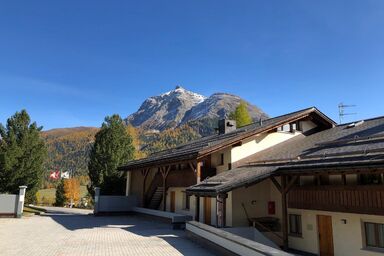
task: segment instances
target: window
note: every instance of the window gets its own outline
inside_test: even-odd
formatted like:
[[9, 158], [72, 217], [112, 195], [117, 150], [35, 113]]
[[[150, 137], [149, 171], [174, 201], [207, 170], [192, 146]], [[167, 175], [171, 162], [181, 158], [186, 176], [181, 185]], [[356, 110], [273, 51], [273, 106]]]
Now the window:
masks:
[[224, 154], [222, 154], [224, 153], [220, 154], [220, 165], [224, 165]]
[[371, 247], [384, 248], [384, 224], [374, 223], [368, 222], [364, 222], [366, 245], [367, 247]]
[[301, 219], [301, 215], [293, 214], [289, 214], [289, 232], [291, 235], [298, 236], [302, 236], [302, 228]]
[[363, 185], [373, 185], [382, 184], [382, 179], [381, 174], [360, 174], [360, 184]]
[[183, 191], [183, 209], [188, 210], [190, 209], [190, 196], [185, 193], [187, 192]]

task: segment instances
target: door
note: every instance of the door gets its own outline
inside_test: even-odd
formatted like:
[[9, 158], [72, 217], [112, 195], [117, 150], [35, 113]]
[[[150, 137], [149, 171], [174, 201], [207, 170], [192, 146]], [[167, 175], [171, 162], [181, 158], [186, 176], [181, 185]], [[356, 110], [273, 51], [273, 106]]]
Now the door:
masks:
[[204, 223], [208, 225], [211, 225], [211, 198], [209, 197], [205, 197], [204, 200]]
[[320, 256], [334, 256], [333, 239], [332, 222], [332, 218], [331, 216], [321, 215], [317, 215], [318, 234], [319, 240], [319, 248]]
[[171, 195], [170, 210], [171, 212], [175, 212], [175, 191], [171, 191], [170, 197]]

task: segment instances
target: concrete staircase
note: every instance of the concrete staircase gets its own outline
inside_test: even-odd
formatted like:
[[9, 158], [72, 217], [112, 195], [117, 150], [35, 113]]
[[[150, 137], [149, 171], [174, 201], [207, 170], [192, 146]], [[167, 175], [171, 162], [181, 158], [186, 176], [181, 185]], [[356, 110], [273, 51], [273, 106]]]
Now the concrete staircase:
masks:
[[163, 197], [163, 187], [157, 187], [155, 191], [152, 196], [151, 200], [149, 201], [148, 206], [149, 209], [158, 209], [162, 201]]

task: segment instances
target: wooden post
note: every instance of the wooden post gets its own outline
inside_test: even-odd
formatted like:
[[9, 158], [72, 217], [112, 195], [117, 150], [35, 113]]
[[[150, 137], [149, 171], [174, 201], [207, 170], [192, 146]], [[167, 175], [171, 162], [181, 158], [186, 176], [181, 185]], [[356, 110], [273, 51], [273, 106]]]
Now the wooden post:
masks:
[[167, 166], [169, 167], [161, 167], [160, 170], [161, 173], [163, 178], [163, 211], [166, 211], [166, 180], [170, 170], [171, 166]]
[[343, 173], [342, 176], [342, 181], [343, 185], [346, 185], [347, 183], [346, 176], [347, 175]]
[[289, 191], [295, 184], [299, 177], [300, 176], [293, 176], [287, 185], [287, 176], [283, 175], [282, 177], [281, 175], [281, 186], [278, 182], [275, 178], [275, 177], [271, 176], [270, 178], [272, 182], [279, 191], [281, 193], [282, 207], [282, 228], [283, 238], [282, 236], [283, 244], [283, 249], [286, 250], [288, 249], [288, 224], [287, 199], [287, 195]]
[[142, 207], [145, 207], [146, 200], [145, 199], [145, 193], [146, 181], [150, 168], [145, 169], [141, 170], [141, 172], [144, 177], [143, 182], [142, 197]]
[[197, 183], [200, 183], [201, 181], [201, 174], [202, 162], [200, 161], [198, 161], [196, 167]]
[[200, 197], [198, 196], [194, 196], [196, 197], [195, 214], [195, 221], [199, 222], [200, 220]]
[[287, 205], [286, 196], [287, 192], [286, 190], [287, 186], [286, 182], [287, 184], [286, 176], [281, 176], [281, 185], [282, 191], [281, 195], [282, 205], [282, 222], [283, 242], [283, 249], [286, 250], [288, 249], [288, 220]]
[[218, 228], [222, 228], [225, 227], [226, 223], [226, 202], [227, 194], [218, 194], [216, 198], [216, 223]]

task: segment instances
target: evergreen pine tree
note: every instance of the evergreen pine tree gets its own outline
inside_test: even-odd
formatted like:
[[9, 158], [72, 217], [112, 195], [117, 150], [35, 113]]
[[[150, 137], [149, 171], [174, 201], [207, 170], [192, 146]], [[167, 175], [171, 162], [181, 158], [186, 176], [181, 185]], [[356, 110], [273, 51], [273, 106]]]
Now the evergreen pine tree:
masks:
[[67, 200], [67, 198], [65, 196], [64, 184], [64, 180], [62, 178], [58, 185], [56, 189], [56, 195], [55, 202], [55, 206], [64, 206], [64, 205]]
[[236, 108], [234, 112], [230, 114], [230, 118], [236, 120], [236, 123], [237, 127], [242, 127], [252, 123], [252, 119], [248, 111], [247, 107], [247, 103], [243, 101], [240, 101], [239, 105]]
[[105, 121], [95, 137], [95, 141], [91, 149], [90, 158], [88, 165], [88, 170], [91, 184], [88, 188], [89, 192], [93, 194], [94, 187], [100, 187], [103, 194], [119, 194], [124, 193], [124, 188], [125, 180], [122, 173], [118, 172], [116, 168], [131, 160], [134, 158], [134, 147], [132, 144], [132, 138], [127, 132], [125, 125], [119, 115], [105, 117]]
[[41, 183], [44, 169], [43, 165], [46, 159], [47, 151], [44, 142], [40, 137], [40, 132], [43, 128], [38, 126], [34, 121], [32, 124], [30, 118], [25, 109], [20, 112], [16, 112], [13, 116], [8, 119], [5, 127], [0, 123], [0, 193], [18, 193], [19, 186], [24, 185], [28, 186], [26, 196], [26, 202], [33, 202], [36, 200], [35, 195]]

